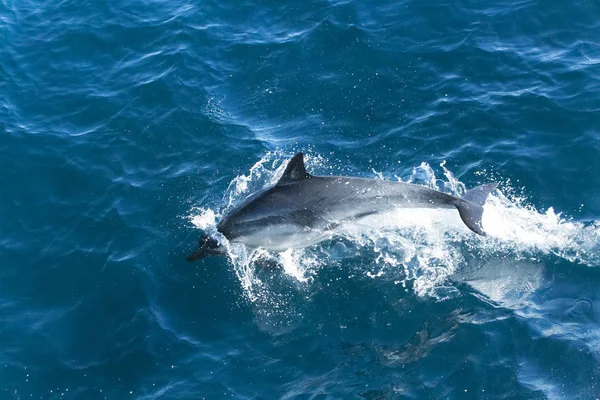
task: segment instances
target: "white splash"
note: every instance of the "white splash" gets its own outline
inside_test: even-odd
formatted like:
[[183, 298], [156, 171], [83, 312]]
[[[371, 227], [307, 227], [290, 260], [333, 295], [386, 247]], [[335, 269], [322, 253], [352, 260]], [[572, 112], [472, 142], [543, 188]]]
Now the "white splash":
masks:
[[217, 215], [213, 210], [199, 207], [192, 208], [192, 214], [190, 217], [191, 222], [196, 228], [204, 230], [209, 230], [213, 229], [216, 231], [217, 221], [216, 223]]
[[308, 282], [312, 280], [312, 276], [319, 264], [318, 260], [314, 257], [306, 256], [303, 251], [289, 249], [279, 254], [279, 258], [280, 262], [283, 267], [284, 273], [300, 282]]
[[[507, 259], [535, 263], [543, 256], [552, 255], [590, 266], [600, 265], [600, 221], [589, 225], [565, 220], [551, 208], [543, 212], [525, 204], [526, 199], [515, 194], [508, 181], [502, 185], [506, 195], [496, 189], [485, 204], [482, 225], [488, 236], [482, 237], [475, 235], [465, 227], [455, 210], [435, 210], [401, 209], [345, 226], [338, 232], [334, 241], [306, 249], [290, 249], [276, 255], [261, 249], [250, 249], [240, 244], [228, 243], [216, 230], [216, 222], [220, 215], [255, 191], [276, 183], [283, 172], [291, 155], [280, 151], [268, 153], [251, 167], [247, 175], [240, 175], [232, 180], [224, 196], [225, 207], [218, 212], [206, 207], [193, 209], [189, 218], [194, 225], [208, 234], [218, 236], [218, 240], [227, 246], [229, 259], [249, 300], [253, 302], [272, 297], [269, 280], [257, 272], [266, 264], [283, 266], [284, 276], [299, 285], [311, 285], [319, 269], [349, 256], [365, 258], [360, 273], [373, 279], [392, 279], [397, 283], [413, 290], [417, 295], [444, 298], [448, 292], [448, 280], [464, 266], [490, 259]], [[459, 196], [466, 192], [466, 187], [442, 164], [443, 177], [438, 178], [433, 168], [425, 162], [413, 169], [408, 182], [420, 184]], [[304, 159], [309, 169], [327, 176], [336, 168], [328, 164], [323, 157], [307, 154]], [[482, 181], [489, 181], [484, 170], [477, 175], [483, 176]], [[355, 252], [348, 249], [345, 244], [335, 245], [341, 241], [354, 248]], [[384, 174], [373, 171], [382, 180]]]

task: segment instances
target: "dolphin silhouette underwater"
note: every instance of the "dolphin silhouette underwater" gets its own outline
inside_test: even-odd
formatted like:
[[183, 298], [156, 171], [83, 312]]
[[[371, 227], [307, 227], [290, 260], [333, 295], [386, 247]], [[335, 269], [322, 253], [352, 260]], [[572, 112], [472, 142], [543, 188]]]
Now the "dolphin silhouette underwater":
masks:
[[[227, 240], [273, 251], [283, 251], [290, 248], [301, 248], [310, 246], [332, 237], [335, 230], [345, 224], [369, 216], [386, 212], [398, 208], [456, 208], [462, 220], [469, 229], [478, 235], [487, 236], [481, 225], [484, 205], [490, 192], [497, 187], [498, 183], [488, 183], [469, 190], [460, 198], [423, 186], [401, 182], [345, 176], [313, 176], [306, 172], [302, 153], [297, 153], [289, 162], [282, 177], [275, 185], [255, 192], [221, 219], [217, 229]], [[198, 248], [186, 258], [189, 261], [224, 253], [224, 249], [216, 239], [205, 235], [200, 239]]]

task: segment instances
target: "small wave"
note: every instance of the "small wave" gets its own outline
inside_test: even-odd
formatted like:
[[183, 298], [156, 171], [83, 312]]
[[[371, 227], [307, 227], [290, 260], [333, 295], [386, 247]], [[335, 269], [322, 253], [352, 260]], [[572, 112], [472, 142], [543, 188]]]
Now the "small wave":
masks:
[[[264, 265], [280, 265], [289, 285], [305, 288], [313, 283], [320, 268], [330, 265], [350, 256], [359, 257], [363, 260], [351, 273], [375, 279], [388, 279], [409, 289], [419, 296], [430, 296], [440, 299], [453, 296], [456, 291], [448, 280], [467, 269], [475, 270], [486, 264], [509, 260], [524, 263], [538, 263], [542, 257], [554, 256], [589, 266], [599, 265], [600, 221], [587, 224], [567, 219], [552, 208], [540, 211], [528, 204], [525, 196], [518, 194], [508, 180], [502, 183], [502, 191], [494, 191], [485, 206], [483, 225], [488, 237], [476, 236], [466, 228], [455, 210], [398, 209], [381, 216], [366, 219], [344, 226], [343, 231], [337, 231], [332, 240], [307, 249], [290, 249], [281, 253], [271, 253], [263, 249], [248, 248], [241, 244], [229, 242], [215, 230], [218, 219], [236, 204], [255, 191], [274, 184], [282, 174], [290, 154], [280, 151], [268, 153], [252, 166], [247, 174], [235, 177], [230, 183], [223, 200], [223, 205], [192, 209], [189, 218], [193, 225], [216, 238], [227, 247], [229, 259], [248, 299], [252, 302], [272, 304], [278, 301], [271, 278], [261, 272]], [[457, 179], [444, 163], [440, 164], [441, 175], [425, 162], [413, 169], [406, 182], [428, 186], [460, 197], [466, 190], [466, 185]], [[306, 154], [306, 163], [309, 170], [328, 175], [338, 168], [321, 155]], [[383, 180], [383, 173], [375, 172], [376, 177]], [[488, 172], [477, 173], [486, 180]]]

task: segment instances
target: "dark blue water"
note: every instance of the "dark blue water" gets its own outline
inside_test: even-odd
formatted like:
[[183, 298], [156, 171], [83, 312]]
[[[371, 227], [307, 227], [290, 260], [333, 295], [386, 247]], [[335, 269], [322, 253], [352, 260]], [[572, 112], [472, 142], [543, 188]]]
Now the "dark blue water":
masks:
[[[600, 396], [600, 76], [600, 4], [596, 1], [307, 1], [186, 2], [181, 0], [120, 2], [0, 1], [0, 199], [0, 399], [391, 398], [470, 399], [593, 399]], [[389, 216], [386, 227], [359, 226], [312, 248], [277, 254], [255, 254], [249, 248], [189, 265], [185, 260], [203, 230], [210, 231], [223, 212], [253, 191], [271, 183], [295, 151], [305, 151], [309, 172], [405, 180], [456, 194], [483, 182], [501, 182], [485, 209], [484, 224], [490, 237], [474, 237], [455, 215], [422, 212]]]

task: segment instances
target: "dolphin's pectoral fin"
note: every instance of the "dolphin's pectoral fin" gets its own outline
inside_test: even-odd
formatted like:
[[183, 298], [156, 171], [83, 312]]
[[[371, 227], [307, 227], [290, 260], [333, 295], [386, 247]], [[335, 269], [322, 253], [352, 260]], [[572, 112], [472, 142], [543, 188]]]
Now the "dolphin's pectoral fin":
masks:
[[283, 175], [280, 179], [277, 184], [278, 185], [296, 182], [305, 179], [312, 177], [307, 173], [306, 169], [304, 165], [303, 157], [303, 153], [299, 152], [293, 157], [290, 160]]
[[223, 249], [217, 240], [211, 237], [205, 235], [200, 238], [198, 248], [191, 253], [187, 258], [187, 261], [190, 262], [210, 256], [219, 255], [223, 254]]
[[487, 236], [486, 232], [483, 230], [482, 225], [483, 205], [484, 205], [490, 192], [495, 189], [498, 185], [496, 182], [479, 186], [468, 191], [465, 194], [456, 204], [456, 206], [463, 221], [469, 229], [478, 234], [483, 236]]

